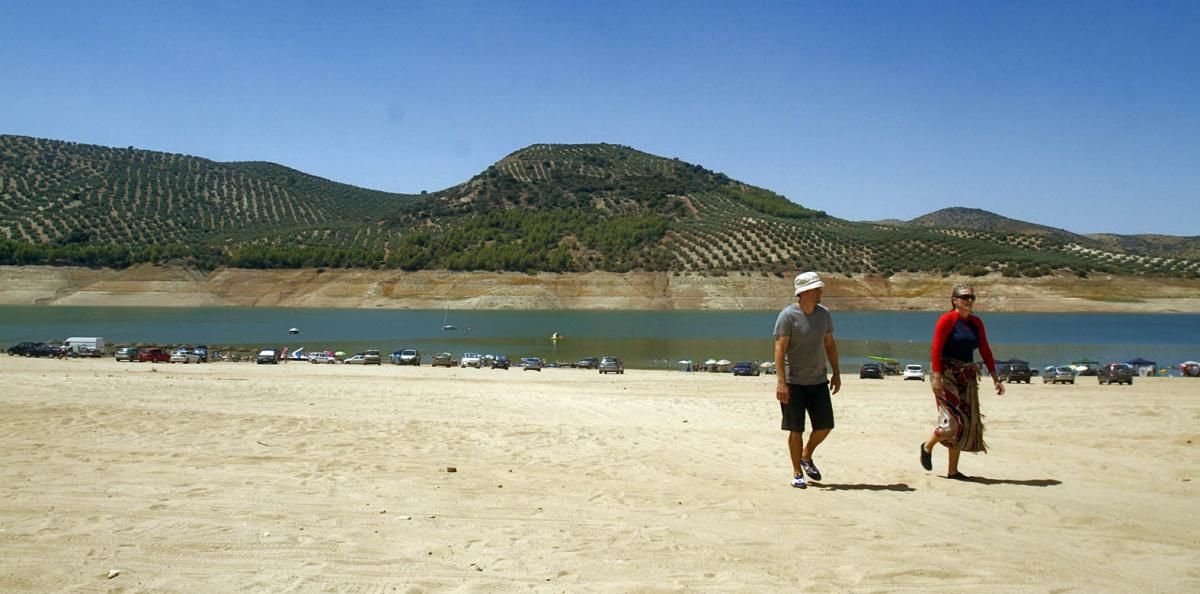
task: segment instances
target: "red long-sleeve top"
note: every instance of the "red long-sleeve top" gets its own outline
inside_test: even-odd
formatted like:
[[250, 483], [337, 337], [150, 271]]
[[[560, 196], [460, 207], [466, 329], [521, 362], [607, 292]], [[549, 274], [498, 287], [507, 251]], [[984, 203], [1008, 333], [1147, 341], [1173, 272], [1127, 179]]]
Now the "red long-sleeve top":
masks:
[[955, 311], [951, 310], [942, 315], [935, 324], [931, 352], [931, 368], [934, 373], [941, 373], [943, 369], [942, 360], [946, 358], [967, 362], [974, 361], [973, 352], [977, 348], [990, 374], [995, 377], [996, 372], [994, 359], [987, 340], [984, 325], [981, 319], [973, 315], [963, 318]]

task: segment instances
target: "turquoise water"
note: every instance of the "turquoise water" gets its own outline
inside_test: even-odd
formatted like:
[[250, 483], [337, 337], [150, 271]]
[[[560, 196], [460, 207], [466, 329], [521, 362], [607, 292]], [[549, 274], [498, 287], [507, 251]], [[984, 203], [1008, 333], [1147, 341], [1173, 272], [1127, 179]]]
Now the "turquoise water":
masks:
[[[512, 357], [539, 356], [555, 362], [608, 354], [620, 355], [630, 367], [665, 367], [680, 359], [770, 360], [775, 312], [671, 311], [667, 312], [483, 311], [243, 308], [147, 308], [0, 306], [0, 344], [7, 346], [23, 340], [62, 340], [71, 336], [101, 336], [111, 343], [265, 346], [356, 351], [373, 347], [386, 353], [409, 346], [429, 354], [437, 351], [499, 353]], [[1200, 360], [1200, 314], [1054, 314], [992, 313], [983, 315], [996, 358], [1022, 358], [1037, 366], [1088, 358], [1101, 361], [1147, 358], [1164, 366], [1186, 360]], [[832, 312], [843, 365], [850, 371], [868, 355], [890, 356], [904, 361], [927, 362], [930, 336], [938, 312]], [[457, 327], [455, 331], [442, 331], [444, 318]], [[555, 331], [565, 337], [556, 343], [548, 338]], [[299, 328], [301, 334], [289, 335], [291, 327]]]

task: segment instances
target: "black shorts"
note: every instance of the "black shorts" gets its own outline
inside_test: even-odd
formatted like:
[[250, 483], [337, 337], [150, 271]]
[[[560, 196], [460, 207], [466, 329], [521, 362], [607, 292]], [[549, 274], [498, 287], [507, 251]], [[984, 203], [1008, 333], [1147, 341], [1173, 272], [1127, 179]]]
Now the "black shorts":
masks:
[[781, 429], [786, 431], [801, 432], [805, 431], [805, 412], [807, 412], [811, 420], [813, 430], [834, 429], [834, 419], [828, 382], [814, 385], [798, 385], [788, 384], [789, 394], [789, 400], [787, 404], [780, 403], [782, 415]]

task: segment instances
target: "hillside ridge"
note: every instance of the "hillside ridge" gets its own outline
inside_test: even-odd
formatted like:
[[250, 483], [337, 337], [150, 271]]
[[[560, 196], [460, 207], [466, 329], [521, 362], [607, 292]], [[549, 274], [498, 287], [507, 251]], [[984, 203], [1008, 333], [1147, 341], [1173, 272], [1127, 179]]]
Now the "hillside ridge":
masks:
[[806, 268], [844, 276], [913, 273], [978, 276], [997, 273], [1010, 277], [1111, 274], [1185, 278], [1200, 276], [1200, 250], [1196, 238], [1088, 237], [1026, 224], [975, 209], [945, 209], [923, 223], [899, 225], [845, 221], [698, 165], [614, 144], [536, 144], [514, 151], [463, 183], [438, 191], [412, 195], [357, 188], [263, 161], [223, 163], [191, 156], [0, 134], [0, 265], [71, 265], [122, 268], [141, 263], [178, 264], [208, 271], [220, 268], [285, 269], [310, 268], [584, 273], [593, 271], [725, 274], [740, 272], [781, 273]]

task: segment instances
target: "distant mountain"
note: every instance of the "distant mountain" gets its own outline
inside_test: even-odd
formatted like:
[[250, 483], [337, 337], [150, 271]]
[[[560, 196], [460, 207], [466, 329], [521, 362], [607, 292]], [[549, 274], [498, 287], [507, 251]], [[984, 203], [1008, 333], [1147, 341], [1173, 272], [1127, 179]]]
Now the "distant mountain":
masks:
[[890, 275], [900, 271], [1037, 276], [1064, 272], [1085, 275], [1093, 272], [1190, 276], [1200, 273], [1195, 241], [1183, 238], [1174, 243], [1192, 256], [1166, 256], [1166, 239], [1086, 237], [968, 209], [945, 209], [902, 225], [847, 222], [697, 165], [612, 144], [537, 144], [514, 152], [463, 183], [444, 190], [413, 195], [387, 193], [342, 184], [267, 162], [222, 163], [192, 156], [0, 135], [0, 264], [68, 264], [123, 267], [136, 262], [177, 262], [208, 269], [223, 266], [258, 268], [326, 267], [528, 271], [652, 270], [720, 274], [731, 271], [778, 273], [810, 268], [829, 273]]
[[909, 220], [908, 224], [921, 227], [965, 229], [1003, 233], [1015, 233], [1053, 237], [1069, 241], [1088, 242], [1087, 238], [1065, 230], [1012, 219], [981, 209], [958, 207], [949, 207]]

